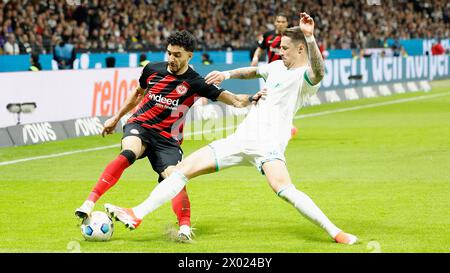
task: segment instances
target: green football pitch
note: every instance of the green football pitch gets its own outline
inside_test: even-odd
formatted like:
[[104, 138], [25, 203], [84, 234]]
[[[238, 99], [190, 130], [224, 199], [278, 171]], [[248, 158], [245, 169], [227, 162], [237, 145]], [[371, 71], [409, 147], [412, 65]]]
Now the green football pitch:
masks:
[[[276, 196], [269, 187], [264, 177], [251, 167], [237, 167], [194, 179], [187, 184], [192, 206], [192, 220], [196, 236], [192, 244], [181, 244], [172, 240], [168, 233], [175, 228], [176, 217], [172, 212], [170, 202], [146, 217], [138, 230], [128, 231], [117, 221], [112, 239], [107, 242], [87, 242], [82, 237], [74, 211], [87, 196], [107, 163], [118, 155], [119, 146], [90, 152], [91, 148], [109, 146], [119, 143], [121, 133], [106, 137], [94, 136], [29, 146], [0, 148], [0, 252], [328, 252], [450, 252], [450, 81], [434, 81], [431, 93], [418, 92], [302, 108], [294, 122], [300, 132], [289, 143], [286, 153], [287, 162], [291, 177], [297, 187], [309, 195], [336, 225], [360, 238], [360, 243], [352, 246], [338, 245], [329, 238], [326, 233], [306, 220], [290, 205]], [[127, 207], [136, 205], [146, 198], [157, 182], [157, 177], [146, 160], [139, 160], [125, 172], [118, 184], [99, 200], [95, 210], [103, 210], [103, 204], [107, 202]], [[188, 154], [207, 144], [210, 140], [188, 140], [183, 143], [184, 152]], [[73, 154], [57, 155], [70, 151], [79, 151]], [[52, 157], [30, 158], [57, 154]], [[14, 160], [15, 164], [3, 164]]]

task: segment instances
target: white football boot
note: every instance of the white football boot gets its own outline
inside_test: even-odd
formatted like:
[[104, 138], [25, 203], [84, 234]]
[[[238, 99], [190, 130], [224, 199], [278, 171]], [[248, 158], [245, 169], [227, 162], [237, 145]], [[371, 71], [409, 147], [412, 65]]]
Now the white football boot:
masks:
[[191, 242], [194, 235], [190, 226], [186, 225], [181, 225], [178, 231], [178, 240], [181, 242]]
[[80, 207], [76, 209], [75, 214], [78, 217], [84, 220], [85, 219], [90, 216], [90, 215], [94, 208], [95, 204], [95, 203], [89, 200], [86, 200]]

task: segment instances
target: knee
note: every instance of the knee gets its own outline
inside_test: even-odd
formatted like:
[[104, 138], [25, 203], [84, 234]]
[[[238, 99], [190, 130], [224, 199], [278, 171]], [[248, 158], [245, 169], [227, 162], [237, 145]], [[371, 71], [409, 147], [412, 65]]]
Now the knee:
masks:
[[123, 150], [121, 150], [123, 151], [119, 154], [123, 156], [128, 159], [129, 165], [132, 165], [135, 161], [137, 157], [137, 156], [134, 151], [127, 149]]
[[270, 185], [273, 191], [276, 193], [290, 185], [292, 185], [292, 183], [284, 177], [282, 176], [275, 176], [270, 178]]
[[138, 158], [145, 152], [146, 146], [138, 137], [132, 136], [128, 136], [122, 140], [122, 152], [129, 151], [126, 153], [132, 152], [136, 160]]
[[176, 170], [177, 170], [182, 173], [186, 175], [188, 173], [192, 170], [193, 166], [191, 163], [184, 161], [180, 161], [172, 171], [176, 168]]
[[171, 175], [171, 174], [175, 168], [175, 166], [168, 166], [164, 171], [160, 173], [160, 178], [164, 179]]
[[138, 158], [140, 154], [141, 149], [140, 147], [128, 146], [122, 146], [122, 148], [121, 152], [128, 151], [132, 152], [136, 158]]
[[175, 166], [170, 166], [165, 169], [161, 174], [160, 172], [160, 177], [163, 177], [163, 179], [168, 177], [175, 171], [181, 174], [189, 179], [192, 178], [192, 175], [194, 171], [193, 166], [192, 164], [181, 161]]

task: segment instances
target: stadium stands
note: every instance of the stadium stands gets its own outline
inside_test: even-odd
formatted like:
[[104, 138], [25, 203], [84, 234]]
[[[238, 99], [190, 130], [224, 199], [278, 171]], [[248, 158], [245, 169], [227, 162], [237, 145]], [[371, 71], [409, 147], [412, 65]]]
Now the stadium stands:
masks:
[[382, 1], [380, 5], [369, 5], [367, 0], [318, 0], [273, 1], [259, 0], [250, 1], [230, 0], [201, 0], [197, 1], [165, 0], [158, 1], [154, 0], [95, 0], [91, 1], [77, 0], [56, 1], [52, 0], [2, 0], [0, 4], [0, 54], [6, 54], [4, 46], [13, 32], [20, 49], [20, 54], [35, 53], [50, 53], [57, 40], [64, 36], [68, 36], [79, 52], [88, 51], [93, 52], [104, 51], [115, 52], [163, 49], [165, 39], [172, 30], [185, 28], [193, 32], [198, 39], [200, 48], [219, 49], [230, 47], [237, 49], [250, 48], [261, 33], [272, 27], [273, 17], [276, 12], [283, 11], [289, 15], [291, 24], [296, 24], [298, 11], [304, 10], [315, 16], [317, 23], [317, 37], [320, 37], [329, 49], [342, 49], [372, 47], [384, 47], [387, 38], [402, 39], [450, 37], [449, 13], [450, 2], [441, 0], [414, 1], [410, 0]]

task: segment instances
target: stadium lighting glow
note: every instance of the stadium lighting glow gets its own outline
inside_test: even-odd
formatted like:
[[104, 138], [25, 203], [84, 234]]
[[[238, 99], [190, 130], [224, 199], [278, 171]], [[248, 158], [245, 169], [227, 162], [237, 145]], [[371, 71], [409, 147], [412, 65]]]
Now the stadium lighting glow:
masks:
[[17, 125], [20, 125], [20, 117], [21, 113], [31, 113], [37, 108], [37, 104], [34, 102], [29, 102], [25, 103], [11, 103], [7, 104], [6, 108], [10, 113], [17, 114]]

